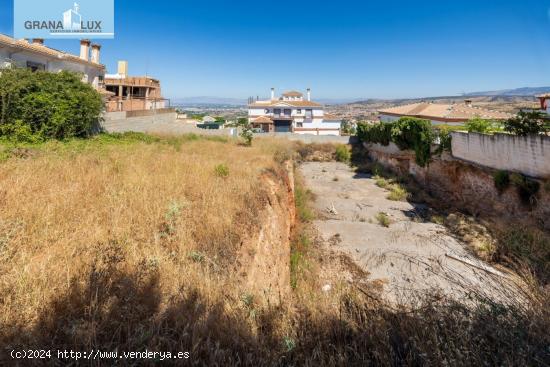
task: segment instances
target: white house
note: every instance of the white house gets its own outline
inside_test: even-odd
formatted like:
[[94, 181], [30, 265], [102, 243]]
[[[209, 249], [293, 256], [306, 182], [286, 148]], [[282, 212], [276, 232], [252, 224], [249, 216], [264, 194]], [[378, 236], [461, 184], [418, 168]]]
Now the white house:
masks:
[[294, 91], [286, 92], [276, 99], [274, 89], [275, 88], [271, 88], [271, 98], [268, 100], [249, 100], [248, 109], [248, 116], [250, 124], [255, 128], [259, 128], [264, 132], [289, 132], [301, 134], [330, 135], [340, 135], [341, 120], [334, 116], [324, 113], [324, 108], [321, 104], [311, 101], [311, 93], [309, 87], [307, 90], [307, 99], [304, 99], [302, 93]]
[[80, 40], [80, 56], [74, 55], [48, 47], [44, 45], [43, 39], [34, 39], [30, 42], [24, 39], [17, 40], [6, 35], [0, 34], [0, 69], [13, 64], [33, 70], [41, 70], [51, 72], [59, 72], [63, 70], [76, 72], [82, 74], [83, 81], [91, 84], [98, 90], [102, 89], [105, 72], [105, 66], [100, 63], [100, 45], [94, 44], [91, 45], [89, 40]]

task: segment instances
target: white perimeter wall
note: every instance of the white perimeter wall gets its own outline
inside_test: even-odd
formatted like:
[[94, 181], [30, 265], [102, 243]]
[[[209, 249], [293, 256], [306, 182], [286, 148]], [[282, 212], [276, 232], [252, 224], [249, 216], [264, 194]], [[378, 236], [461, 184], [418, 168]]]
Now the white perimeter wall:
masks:
[[522, 137], [506, 134], [501, 134], [489, 135], [476, 133], [452, 132], [452, 155], [457, 158], [495, 169], [519, 172], [529, 176], [541, 178], [550, 177], [550, 137], [539, 135]]

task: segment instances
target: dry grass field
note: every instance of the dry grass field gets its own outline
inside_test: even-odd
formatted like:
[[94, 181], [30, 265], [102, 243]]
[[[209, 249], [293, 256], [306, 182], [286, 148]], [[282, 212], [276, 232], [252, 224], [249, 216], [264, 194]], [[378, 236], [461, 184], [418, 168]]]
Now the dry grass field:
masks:
[[[314, 200], [297, 177], [296, 188], [297, 223], [292, 244], [290, 297], [277, 304], [262, 301], [261, 295], [247, 292], [236, 272], [241, 241], [262, 226], [261, 213], [269, 199], [261, 177], [269, 175], [282, 182], [281, 163], [305, 149], [280, 140], [258, 139], [251, 148], [219, 138], [177, 137], [156, 137], [138, 134], [102, 135], [91, 139], [18, 147], [0, 143], [0, 364], [13, 364], [7, 353], [14, 348], [139, 351], [190, 352], [189, 365], [471, 365], [545, 365], [549, 356], [547, 307], [509, 308], [483, 301], [474, 309], [433, 295], [422, 300], [419, 309], [394, 309], [372, 298], [371, 290], [348, 282], [335, 282], [331, 292], [322, 291], [320, 280], [331, 260], [308, 231], [308, 222], [314, 215], [307, 201]], [[152, 364], [156, 361], [117, 360], [118, 365]], [[20, 365], [50, 364], [55, 361], [27, 360]], [[92, 365], [113, 365], [113, 360], [86, 362]], [[163, 363], [181, 365], [181, 361], [174, 360]]]

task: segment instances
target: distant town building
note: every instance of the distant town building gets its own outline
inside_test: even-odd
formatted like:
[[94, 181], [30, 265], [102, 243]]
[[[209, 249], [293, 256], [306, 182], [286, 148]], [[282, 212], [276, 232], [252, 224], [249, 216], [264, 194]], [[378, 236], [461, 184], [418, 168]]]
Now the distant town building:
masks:
[[302, 93], [295, 91], [284, 92], [280, 97], [276, 98], [273, 87], [271, 90], [271, 98], [268, 100], [249, 100], [248, 109], [248, 116], [249, 122], [255, 129], [260, 129], [264, 132], [289, 132], [301, 134], [330, 135], [340, 135], [341, 122], [338, 117], [323, 113], [325, 108], [321, 104], [311, 101], [311, 93], [309, 88], [307, 91], [307, 97], [305, 100]]
[[[75, 55], [44, 46], [44, 39], [33, 39], [31, 43], [25, 39], [17, 40], [6, 35], [0, 34], [0, 68], [12, 65], [20, 67], [28, 68], [34, 71], [46, 71], [55, 73], [64, 70], [81, 73], [83, 81], [91, 84], [100, 91], [104, 91], [103, 86], [105, 71], [105, 66], [100, 63], [100, 45], [96, 44], [91, 44], [90, 40], [80, 40], [80, 56]], [[90, 45], [91, 47], [91, 58], [90, 55]]]
[[216, 119], [212, 117], [207, 115], [202, 118], [202, 122], [205, 123], [212, 123], [216, 122]]
[[474, 106], [471, 100], [465, 100], [464, 103], [450, 104], [440, 104], [425, 102], [415, 103], [378, 110], [380, 122], [391, 122], [405, 116], [425, 119], [430, 120], [432, 124], [437, 125], [441, 124], [456, 125], [461, 125], [476, 117], [479, 118], [494, 120], [505, 120], [510, 118], [514, 115], [508, 113], [490, 110]]
[[550, 93], [545, 93], [547, 94], [538, 95], [535, 97], [539, 99], [540, 103], [540, 107], [541, 111], [545, 112], [546, 114], [550, 115]]
[[118, 61], [118, 74], [109, 74], [105, 75], [105, 89], [112, 93], [107, 102], [107, 112], [124, 111], [132, 111], [161, 109], [165, 108], [168, 100], [162, 97], [160, 84], [159, 80], [146, 76], [128, 76], [128, 63], [125, 61]]

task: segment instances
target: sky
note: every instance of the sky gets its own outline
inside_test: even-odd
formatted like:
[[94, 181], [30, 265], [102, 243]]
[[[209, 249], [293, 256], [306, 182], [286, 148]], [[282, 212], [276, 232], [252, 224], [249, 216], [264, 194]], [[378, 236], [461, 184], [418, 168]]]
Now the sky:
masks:
[[[172, 99], [195, 96], [211, 96], [237, 98], [252, 96], [268, 96], [271, 86], [278, 91], [312, 88], [312, 98], [358, 99], [363, 98], [397, 98], [452, 95], [470, 92], [532, 86], [550, 86], [550, 0], [448, 1], [345, 1], [330, 2], [305, 0], [253, 1], [187, 1], [115, 0], [115, 40], [97, 40], [102, 44], [101, 59], [110, 73], [115, 73], [117, 60], [128, 60], [130, 75], [148, 75], [160, 79], [164, 96]], [[0, 0], [0, 33], [13, 35], [13, 0]], [[46, 40], [46, 45], [77, 54], [79, 49], [78, 40]]]

